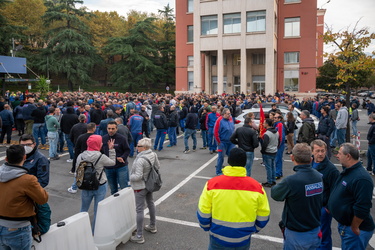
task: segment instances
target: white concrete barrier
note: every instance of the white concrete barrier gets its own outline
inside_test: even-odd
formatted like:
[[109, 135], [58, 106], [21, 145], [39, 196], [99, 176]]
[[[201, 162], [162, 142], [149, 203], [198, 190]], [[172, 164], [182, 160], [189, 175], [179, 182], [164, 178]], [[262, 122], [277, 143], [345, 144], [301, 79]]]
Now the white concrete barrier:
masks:
[[58, 223], [52, 225], [47, 233], [41, 236], [43, 240], [39, 243], [34, 241], [33, 244], [35, 248], [31, 249], [40, 250], [65, 250], [69, 249], [90, 250], [98, 250], [94, 243], [91, 227], [89, 215], [87, 212], [81, 212], [70, 217]]
[[125, 243], [129, 240], [133, 232], [136, 228], [136, 220], [135, 201], [133, 188], [126, 188], [100, 202], [99, 201], [94, 232], [94, 244], [101, 250], [115, 250], [116, 246], [120, 244], [120, 242]]

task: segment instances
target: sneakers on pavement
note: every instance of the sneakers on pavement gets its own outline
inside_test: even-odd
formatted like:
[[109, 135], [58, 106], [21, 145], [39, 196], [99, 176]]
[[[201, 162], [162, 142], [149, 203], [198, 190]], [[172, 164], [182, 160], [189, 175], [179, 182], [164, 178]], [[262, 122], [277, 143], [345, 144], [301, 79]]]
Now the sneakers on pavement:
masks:
[[68, 159], [67, 162], [69, 163], [73, 162], [73, 159]]
[[68, 190], [68, 192], [73, 194], [77, 193], [77, 190], [75, 190], [71, 187], [69, 187]]
[[157, 233], [157, 229], [156, 226], [145, 225], [144, 230], [154, 234]]
[[185, 154], [186, 154], [190, 152], [190, 151], [191, 150], [187, 149], [182, 152]]
[[266, 187], [271, 187], [275, 184], [266, 182], [261, 184], [263, 185], [261, 186]]
[[131, 235], [130, 241], [134, 243], [143, 244], [145, 241], [143, 236], [139, 236], [136, 235], [132, 236]]
[[196, 150], [196, 148], [193, 148], [193, 152], [197, 151]]
[[69, 171], [69, 175], [70, 174], [74, 175], [75, 173], [71, 171]]
[[201, 147], [200, 149], [204, 150], [208, 148], [206, 147]]

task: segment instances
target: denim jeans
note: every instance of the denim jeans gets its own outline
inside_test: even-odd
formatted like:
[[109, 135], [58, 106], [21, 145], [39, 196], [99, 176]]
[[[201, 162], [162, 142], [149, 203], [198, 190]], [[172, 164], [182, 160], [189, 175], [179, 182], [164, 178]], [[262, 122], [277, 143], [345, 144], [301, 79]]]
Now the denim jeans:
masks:
[[185, 150], [188, 150], [189, 149], [188, 140], [191, 135], [193, 142], [193, 149], [196, 149], [197, 143], [196, 135], [196, 131], [195, 129], [191, 129], [187, 128], [185, 129], [184, 140]]
[[375, 144], [370, 144], [368, 145], [367, 158], [367, 171], [373, 171], [374, 173], [375, 169], [375, 167], [373, 170], [373, 164], [375, 161]]
[[268, 183], [272, 183], [276, 181], [276, 177], [275, 162], [276, 156], [274, 155], [270, 155], [264, 154], [262, 155], [263, 159], [263, 162], [265, 166], [267, 175], [267, 181]]
[[64, 150], [64, 134], [60, 129], [58, 132], [59, 139], [58, 142], [58, 148], [57, 152], [62, 153]]
[[208, 130], [201, 130], [201, 134], [203, 142], [203, 147], [208, 147]]
[[185, 124], [186, 118], [182, 118], [184, 119], [180, 119], [179, 122], [181, 130], [183, 133], [185, 130]]
[[352, 121], [352, 129], [353, 135], [358, 136], [357, 124], [358, 120], [354, 120], [356, 121]]
[[214, 128], [209, 128], [208, 131], [208, 142], [209, 150], [212, 151], [217, 150], [217, 143], [214, 137]]
[[57, 150], [58, 136], [58, 132], [48, 132], [47, 135], [49, 142], [50, 146], [49, 149], [49, 157], [56, 157], [57, 155]]
[[309, 250], [313, 250], [317, 249], [320, 245], [321, 241], [321, 239], [318, 235], [320, 231], [320, 227], [318, 227], [314, 229], [306, 232], [299, 232], [290, 230], [286, 227], [284, 233], [285, 237], [283, 249], [286, 250], [300, 249]]
[[176, 129], [178, 127], [169, 127], [168, 130], [169, 141], [170, 141], [169, 145], [173, 146], [177, 144], [177, 140]]
[[133, 157], [134, 155], [134, 147], [136, 147], [139, 140], [142, 139], [143, 136], [142, 133], [131, 133], [133, 140], [130, 144], [129, 146], [130, 148], [130, 152], [129, 156]]
[[41, 144], [45, 145], [46, 144], [46, 140], [44, 130], [45, 123], [34, 123], [33, 126], [32, 131], [33, 129], [33, 136], [36, 142], [36, 147], [38, 147], [39, 143], [39, 136], [41, 139]]
[[0, 227], [0, 250], [11, 250], [15, 249], [20, 250], [30, 250], [33, 242], [32, 238], [31, 225], [27, 225], [29, 226], [19, 228], [16, 230], [9, 231], [9, 228], [1, 226]]
[[210, 238], [208, 250], [234, 250], [232, 249], [239, 250], [246, 250], [250, 249], [250, 246], [251, 238], [250, 236], [249, 240], [244, 246], [238, 247], [232, 248], [234, 247], [226, 247], [222, 245], [210, 235]]
[[335, 126], [334, 125], [334, 129], [331, 135], [331, 138], [330, 143], [331, 147], [336, 147], [337, 135], [337, 130]]
[[277, 151], [275, 162], [276, 172], [276, 176], [279, 177], [283, 176], [283, 158], [285, 147], [285, 142], [282, 142], [279, 147]]
[[70, 140], [69, 135], [70, 134], [65, 134], [64, 132], [65, 139], [67, 143], [68, 151], [69, 151], [70, 159], [73, 159], [74, 157], [74, 145], [72, 141]]
[[235, 146], [234, 144], [229, 141], [228, 142], [224, 142], [222, 141], [218, 146], [218, 156], [216, 168], [216, 175], [221, 175], [223, 166], [224, 158], [225, 155], [229, 156], [230, 150], [234, 148]]
[[163, 148], [163, 144], [166, 136], [167, 130], [165, 129], [157, 129], [157, 132], [154, 145], [154, 150], [157, 150], [157, 148], [160, 152]]
[[341, 128], [343, 129], [337, 129], [337, 134], [338, 146], [339, 146], [344, 143], [345, 143], [346, 139], [346, 128]]
[[246, 164], [246, 168], [247, 176], [251, 176], [251, 172], [254, 159], [254, 152], [246, 152], [247, 159]]
[[129, 177], [128, 166], [122, 166], [124, 167], [114, 168], [106, 168], [105, 171], [110, 189], [111, 191], [111, 195], [117, 192], [118, 192], [118, 187], [120, 184], [120, 188], [123, 189], [127, 187], [129, 187]]
[[137, 231], [137, 235], [142, 237], [143, 233], [144, 211], [145, 203], [146, 203], [149, 210], [150, 218], [150, 226], [155, 226], [156, 222], [156, 216], [155, 207], [153, 199], [153, 193], [148, 191], [146, 190], [148, 189], [142, 189], [144, 190], [139, 190], [134, 192], [136, 205], [136, 213]]
[[331, 226], [332, 219], [332, 215], [329, 213], [327, 211], [325, 207], [322, 207], [321, 212], [321, 216], [320, 220], [321, 222], [321, 226], [322, 238], [320, 247], [316, 249], [323, 250], [331, 250], [332, 248]]
[[342, 250], [354, 250], [352, 249], [361, 250], [365, 250], [373, 234], [373, 231], [366, 231], [360, 230], [360, 234], [359, 236], [353, 233], [353, 232], [350, 226], [345, 226], [339, 223], [338, 225], [338, 229], [341, 240], [341, 246]]
[[93, 197], [94, 199], [94, 216], [92, 226], [92, 232], [94, 232], [98, 203], [104, 199], [106, 195], [107, 189], [107, 183], [104, 184], [99, 186], [98, 190], [82, 190], [81, 195], [81, 202], [82, 200], [81, 208], [80, 212], [86, 212], [88, 211], [91, 204]]

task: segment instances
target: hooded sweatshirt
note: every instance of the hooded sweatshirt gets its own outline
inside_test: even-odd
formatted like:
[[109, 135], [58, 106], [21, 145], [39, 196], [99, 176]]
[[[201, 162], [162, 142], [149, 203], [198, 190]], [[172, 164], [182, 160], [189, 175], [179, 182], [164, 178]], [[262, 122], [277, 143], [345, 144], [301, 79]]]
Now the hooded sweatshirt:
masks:
[[60, 127], [60, 125], [56, 118], [52, 115], [47, 115], [45, 118], [45, 120], [48, 132], [56, 132]]
[[271, 127], [269, 128], [268, 128], [264, 135], [264, 139], [262, 144], [261, 153], [263, 154], [272, 155], [276, 155], [278, 149], [279, 141], [279, 134], [277, 130], [275, 128]]
[[30, 224], [28, 217], [35, 215], [34, 208], [34, 201], [38, 204], [45, 204], [48, 200], [48, 194], [40, 185], [36, 177], [28, 174], [28, 170], [22, 167], [4, 163], [0, 168], [0, 201], [0, 226], [16, 228], [24, 227]]
[[346, 106], [344, 106], [340, 108], [337, 114], [336, 123], [336, 125], [335, 123], [337, 129], [343, 129], [347, 127], [348, 117], [348, 110]]

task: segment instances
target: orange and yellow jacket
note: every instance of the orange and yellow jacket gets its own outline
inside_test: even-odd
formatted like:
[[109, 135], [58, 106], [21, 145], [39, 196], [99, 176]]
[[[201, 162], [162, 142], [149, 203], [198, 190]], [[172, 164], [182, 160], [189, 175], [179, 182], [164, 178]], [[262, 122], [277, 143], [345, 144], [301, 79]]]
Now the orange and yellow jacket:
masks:
[[240, 247], [246, 245], [249, 241], [252, 233], [259, 232], [269, 222], [270, 209], [266, 193], [261, 184], [254, 179], [246, 176], [246, 169], [243, 167], [236, 167], [228, 166], [223, 169], [223, 175], [217, 176], [211, 179], [206, 183], [199, 200], [197, 215], [200, 225], [205, 231], [209, 231], [211, 236], [220, 244], [227, 247]]

